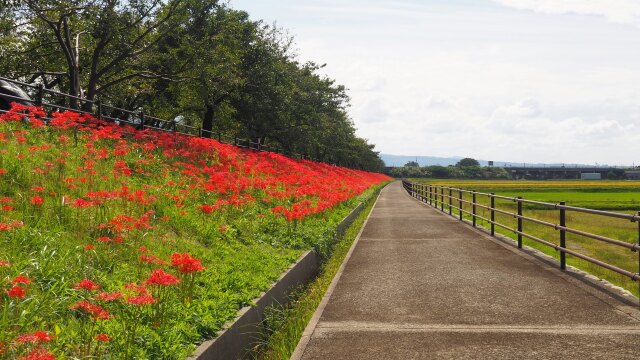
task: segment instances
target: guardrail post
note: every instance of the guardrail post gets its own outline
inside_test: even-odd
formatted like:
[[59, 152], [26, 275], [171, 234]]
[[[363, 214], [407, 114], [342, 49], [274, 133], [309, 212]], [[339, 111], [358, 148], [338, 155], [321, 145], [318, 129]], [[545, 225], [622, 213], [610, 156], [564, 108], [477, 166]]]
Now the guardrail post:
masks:
[[140, 125], [140, 129], [144, 131], [145, 125], [144, 111], [140, 111], [139, 116], [141, 121]]
[[463, 193], [461, 189], [459, 189], [459, 220], [462, 220], [463, 218], [463, 201], [462, 203], [463, 197]]
[[42, 83], [39, 83], [37, 87], [37, 91], [36, 98], [35, 102], [36, 106], [42, 106], [43, 103], [44, 87]]
[[[560, 229], [560, 246], [562, 249], [566, 248], [566, 233], [564, 229]], [[564, 208], [560, 208], [560, 226], [565, 228], [566, 224], [566, 212]], [[560, 266], [562, 270], [566, 270], [566, 253], [561, 250], [560, 257]], [[563, 201], [558, 204], [562, 206], [566, 203]]]
[[433, 198], [432, 190], [432, 186], [430, 185], [428, 185], [428, 195], [429, 205], [433, 205], [433, 201], [432, 196]]
[[444, 212], [444, 187], [441, 187], [440, 192], [440, 203], [441, 211]]
[[495, 206], [495, 196], [494, 198], [495, 193], [491, 192], [493, 193], [490, 193], [490, 207], [491, 211], [490, 215], [491, 223], [490, 230], [491, 228], [491, 236], [494, 236], [495, 234], [495, 223], [494, 225], [495, 219], [495, 210], [494, 212]]
[[476, 226], [476, 190], [472, 190], [472, 224], [475, 228]]
[[452, 190], [453, 189], [449, 188], [449, 215], [452, 215]]
[[522, 197], [521, 196], [517, 197], [518, 201], [517, 202], [518, 220], [517, 224], [518, 234], [518, 248], [522, 248], [522, 239], [523, 223], [522, 214], [523, 216], [522, 205]]
[[436, 209], [438, 208], [438, 190], [436, 186], [434, 184], [432, 191], [433, 189], [433, 196], [434, 200], [433, 202]]
[[[638, 244], [640, 247], [640, 220], [636, 222], [638, 223]], [[638, 251], [638, 274], [640, 274], [640, 251]], [[640, 281], [638, 281], [639, 290], [640, 292]], [[640, 218], [640, 212], [639, 210], [638, 215]]]

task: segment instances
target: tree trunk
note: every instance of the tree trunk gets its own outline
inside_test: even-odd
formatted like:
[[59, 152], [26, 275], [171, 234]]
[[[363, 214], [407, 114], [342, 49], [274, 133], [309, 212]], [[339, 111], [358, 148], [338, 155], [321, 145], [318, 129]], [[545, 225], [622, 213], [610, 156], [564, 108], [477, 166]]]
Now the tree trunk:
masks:
[[210, 103], [206, 105], [206, 109], [203, 120], [202, 131], [202, 137], [207, 138], [211, 138], [212, 136], [213, 122], [213, 117], [215, 108], [214, 104]]

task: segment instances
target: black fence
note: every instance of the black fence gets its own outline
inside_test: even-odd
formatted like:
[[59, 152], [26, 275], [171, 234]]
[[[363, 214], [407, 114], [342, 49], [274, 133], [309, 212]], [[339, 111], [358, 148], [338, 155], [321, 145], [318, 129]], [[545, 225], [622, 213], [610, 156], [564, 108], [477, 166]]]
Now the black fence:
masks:
[[[403, 180], [403, 187], [412, 196], [428, 205], [459, 219], [470, 218], [470, 224], [476, 228], [478, 219], [486, 222], [489, 226], [490, 235], [495, 236], [497, 226], [517, 235], [518, 248], [522, 248], [522, 241], [524, 237], [552, 248], [560, 252], [560, 269], [566, 269], [566, 254], [571, 255], [629, 278], [633, 281], [640, 283], [640, 212], [636, 215], [569, 206], [562, 202], [556, 204], [531, 200], [526, 200], [521, 197], [510, 197], [444, 186], [415, 183]], [[638, 273], [630, 271], [583, 254], [566, 246], [566, 234], [573, 234], [627, 249], [638, 254]], [[567, 216], [569, 212], [585, 213], [600, 217], [622, 219], [637, 224], [637, 235], [638, 243], [624, 241], [572, 228], [567, 226]], [[536, 208], [557, 211], [557, 223], [523, 215], [523, 204], [527, 204]], [[556, 230], [558, 233], [555, 244], [552, 239], [543, 239], [524, 230], [525, 221]], [[496, 199], [511, 202], [516, 211], [512, 212], [496, 208]], [[506, 224], [496, 221], [496, 214], [501, 214], [515, 219], [514, 224]], [[487, 211], [490, 217], [478, 215], [478, 208]], [[485, 197], [485, 201], [478, 201], [480, 197]]]
[[[92, 116], [98, 119], [117, 123], [123, 125], [130, 125], [140, 130], [151, 129], [195, 137], [212, 138], [222, 143], [234, 145], [243, 148], [258, 151], [264, 151], [278, 153], [291, 158], [304, 159], [318, 162], [319, 160], [306, 155], [287, 151], [279, 147], [275, 147], [263, 144], [233, 135], [226, 134], [216, 131], [211, 131], [172, 120], [168, 120], [148, 115], [143, 111], [133, 111], [113, 106], [102, 102], [98, 99], [94, 101], [45, 88], [42, 84], [33, 85], [0, 76], [0, 80], [14, 85], [26, 92], [31, 97], [26, 103], [30, 105], [39, 106], [50, 113], [60, 111], [71, 111]], [[25, 103], [25, 98], [4, 93], [0, 96], [6, 100]], [[0, 108], [0, 113], [8, 112]]]

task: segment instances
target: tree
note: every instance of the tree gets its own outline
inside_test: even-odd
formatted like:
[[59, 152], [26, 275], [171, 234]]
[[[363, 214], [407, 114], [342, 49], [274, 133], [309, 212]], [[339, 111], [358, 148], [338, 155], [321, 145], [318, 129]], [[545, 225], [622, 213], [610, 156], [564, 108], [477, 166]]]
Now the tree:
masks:
[[463, 167], [480, 166], [479, 162], [476, 160], [472, 158], [464, 158], [457, 162], [455, 166], [458, 167]]
[[419, 167], [419, 163], [415, 161], [411, 161], [407, 162], [404, 166], [405, 167]]
[[[145, 63], [155, 54], [154, 49], [158, 43], [182, 24], [185, 14], [185, 0], [162, 1], [158, 0], [120, 1], [116, 0], [26, 0], [18, 2], [4, 14], [12, 17], [14, 34], [28, 34], [9, 56], [15, 56], [25, 60], [24, 65], [14, 70], [13, 75], [30, 83], [38, 80], [48, 88], [59, 86], [68, 94], [92, 101], [100, 94], [105, 93], [124, 83], [148, 79], [171, 78], [177, 74], [152, 71]], [[69, 104], [71, 108], [78, 108], [78, 100], [71, 97]], [[188, 63], [189, 59], [177, 57], [174, 61]], [[90, 107], [91, 103], [87, 102], [85, 107]]]
[[349, 101], [345, 87], [317, 72], [324, 66], [311, 62], [300, 63], [293, 49], [293, 38], [281, 29], [251, 20], [246, 12], [232, 9], [224, 2], [216, 0], [5, 0], [0, 8], [0, 74], [32, 84], [36, 83], [73, 96], [68, 103], [63, 96], [47, 99], [54, 104], [91, 111], [98, 96], [105, 104], [132, 110], [141, 110], [150, 115], [202, 128], [207, 136], [216, 130], [261, 144], [329, 163], [380, 172], [384, 165], [373, 145], [356, 135], [355, 127], [347, 112]]
[[449, 178], [450, 174], [448, 168], [443, 166], [438, 165], [435, 165], [427, 167], [427, 171], [428, 175], [433, 177], [436, 178]]

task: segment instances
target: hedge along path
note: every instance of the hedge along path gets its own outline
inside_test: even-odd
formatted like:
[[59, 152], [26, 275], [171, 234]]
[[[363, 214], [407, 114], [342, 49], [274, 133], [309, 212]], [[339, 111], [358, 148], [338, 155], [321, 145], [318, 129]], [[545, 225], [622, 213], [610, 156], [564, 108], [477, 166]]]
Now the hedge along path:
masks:
[[400, 183], [396, 182], [384, 189], [337, 284], [311, 333], [308, 344], [299, 347], [292, 359], [406, 359], [513, 358], [515, 353], [520, 358], [598, 358], [637, 359], [640, 334], [640, 314], [637, 298], [625, 297], [611, 289], [589, 283], [571, 270], [563, 273], [534, 252], [516, 252], [512, 245], [490, 237], [419, 203], [404, 192]]

